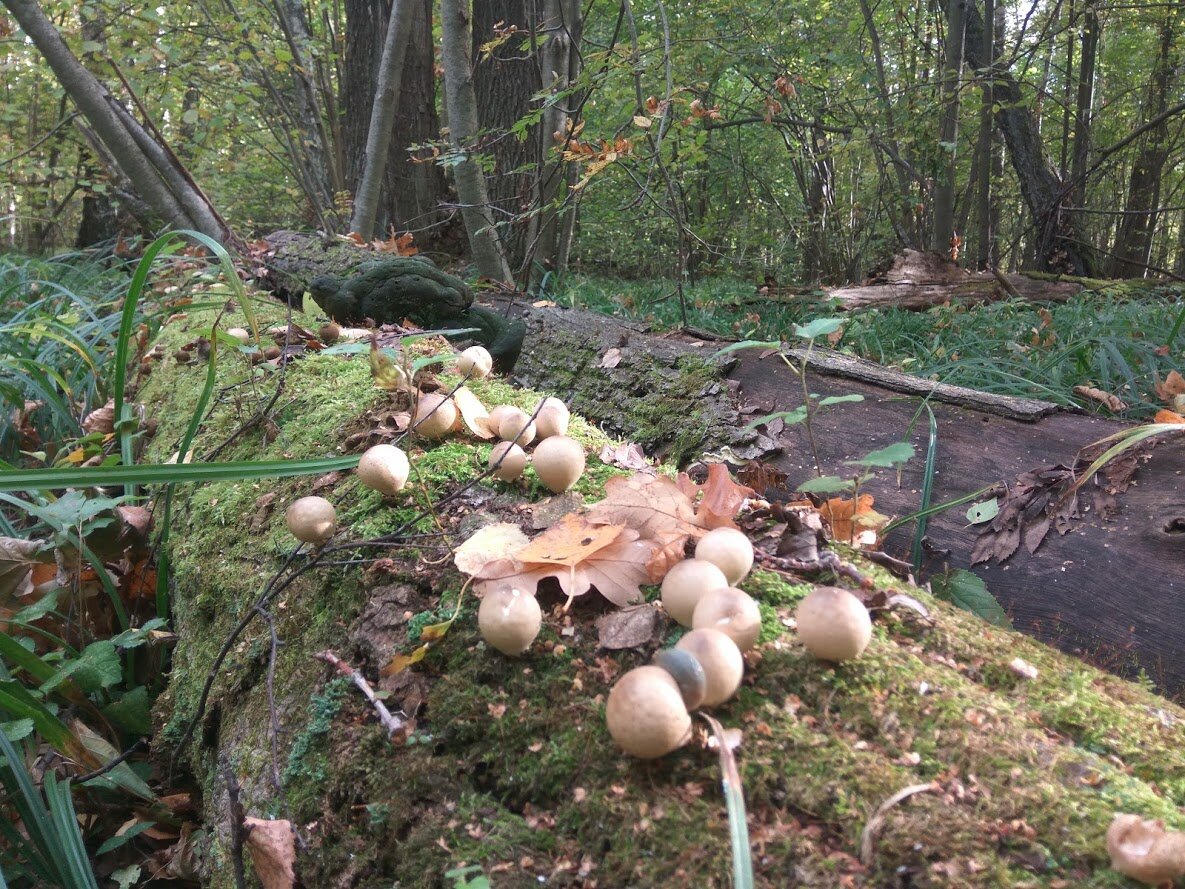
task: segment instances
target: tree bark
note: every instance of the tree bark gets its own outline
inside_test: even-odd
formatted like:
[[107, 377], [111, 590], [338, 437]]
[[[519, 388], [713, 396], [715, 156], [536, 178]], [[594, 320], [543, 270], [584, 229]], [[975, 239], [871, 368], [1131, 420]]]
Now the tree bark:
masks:
[[363, 171], [355, 193], [354, 211], [350, 226], [352, 231], [368, 240], [374, 235], [375, 219], [379, 204], [391, 141], [406, 54], [411, 34], [411, 6], [409, 0], [393, 0], [372, 104]]
[[484, 173], [474, 153], [474, 140], [479, 130], [477, 107], [470, 62], [471, 31], [470, 6], [468, 0], [442, 0], [442, 59], [448, 108], [449, 139], [452, 149], [462, 157], [454, 168], [458, 196], [473, 257], [479, 273], [492, 280], [510, 283], [513, 279], [489, 203]]
[[46, 59], [64, 89], [87, 119], [124, 174], [156, 214], [172, 227], [193, 229], [221, 241], [232, 241], [234, 236], [203, 195], [192, 184], [175, 158], [165, 153], [89, 71], [82, 66], [35, 0], [2, 0], [26, 33]]
[[954, 246], [955, 231], [954, 226], [955, 198], [957, 191], [957, 151], [960, 97], [959, 88], [965, 41], [963, 6], [961, 0], [950, 0], [947, 11], [946, 60], [942, 85], [942, 111], [939, 132], [940, 155], [945, 161], [934, 191], [934, 207], [932, 249], [938, 253], [949, 255]]
[[1095, 69], [1100, 32], [1100, 24], [1097, 12], [1092, 3], [1082, 9], [1082, 36], [1077, 93], [1074, 115], [1074, 132], [1070, 178], [1071, 191], [1067, 199], [1076, 206], [1084, 206], [1087, 192], [1087, 167], [1091, 141], [1094, 93]]
[[995, 0], [985, 0], [984, 13], [984, 33], [982, 50], [987, 66], [981, 74], [983, 81], [983, 91], [977, 148], [978, 168], [978, 178], [976, 218], [978, 229], [976, 240], [976, 268], [983, 270], [996, 267], [998, 263], [998, 249], [996, 243], [996, 216], [994, 212], [993, 173], [998, 160], [993, 122], [994, 91], [993, 87], [996, 37], [995, 30]]
[[1160, 118], [1160, 122], [1145, 134], [1132, 167], [1125, 211], [1120, 219], [1112, 252], [1114, 257], [1110, 273], [1116, 277], [1143, 277], [1147, 272], [1158, 213], [1156, 208], [1160, 200], [1162, 171], [1169, 155], [1167, 110], [1169, 94], [1173, 88], [1177, 63], [1175, 42], [1177, 21], [1181, 13], [1181, 5], [1174, 5], [1168, 9], [1161, 28], [1158, 58], [1149, 85], [1143, 116], [1145, 120]]

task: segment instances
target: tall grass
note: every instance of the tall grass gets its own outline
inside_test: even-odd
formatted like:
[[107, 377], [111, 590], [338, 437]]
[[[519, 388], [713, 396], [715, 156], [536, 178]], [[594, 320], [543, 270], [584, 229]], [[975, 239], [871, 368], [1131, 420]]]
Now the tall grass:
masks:
[[[920, 312], [890, 308], [850, 314], [839, 349], [918, 376], [995, 393], [1039, 398], [1063, 405], [1097, 406], [1073, 392], [1075, 386], [1093, 386], [1118, 396], [1130, 407], [1125, 416], [1138, 419], [1149, 417], [1158, 407], [1153, 381], [1182, 366], [1181, 348], [1166, 348], [1171, 332], [1185, 314], [1185, 298], [1169, 287], [1133, 298], [1107, 293], [1083, 293], [1065, 304], [1049, 305], [1013, 300], [977, 306], [943, 306]], [[753, 282], [720, 278], [703, 280], [685, 288], [689, 325], [736, 339], [788, 339], [794, 324], [835, 312], [835, 306], [820, 296], [765, 298], [755, 294]], [[592, 276], [571, 276], [551, 295], [558, 303], [670, 328], [682, 325], [678, 299], [671, 281], [631, 281]]]

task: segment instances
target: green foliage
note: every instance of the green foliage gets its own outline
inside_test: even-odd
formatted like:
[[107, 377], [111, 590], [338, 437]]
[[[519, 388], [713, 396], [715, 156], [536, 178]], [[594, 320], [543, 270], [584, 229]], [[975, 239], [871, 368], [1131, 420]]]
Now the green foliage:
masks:
[[947, 574], [935, 577], [933, 581], [933, 589], [938, 596], [976, 615], [995, 626], [1012, 629], [1012, 624], [1007, 614], [987, 588], [983, 580], [978, 576], [969, 571], [958, 569]]

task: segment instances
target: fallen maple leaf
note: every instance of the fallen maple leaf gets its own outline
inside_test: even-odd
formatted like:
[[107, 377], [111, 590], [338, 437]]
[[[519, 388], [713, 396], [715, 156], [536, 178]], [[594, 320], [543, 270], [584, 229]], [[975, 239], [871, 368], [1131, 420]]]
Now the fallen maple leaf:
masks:
[[512, 557], [489, 563], [478, 575], [480, 592], [487, 593], [499, 587], [525, 587], [533, 591], [544, 577], [555, 577], [569, 599], [585, 594], [594, 586], [608, 600], [621, 607], [642, 599], [640, 585], [649, 581], [647, 567], [654, 553], [655, 543], [640, 539], [636, 530], [619, 525], [594, 525], [582, 516], [569, 514]]
[[733, 481], [727, 466], [723, 463], [708, 464], [708, 480], [702, 485], [698, 485], [685, 473], [679, 473], [678, 486], [693, 502], [699, 494], [700, 498], [695, 504], [696, 523], [702, 528], [708, 530], [720, 527], [736, 528], [733, 519], [740, 510], [746, 499], [757, 494], [753, 489]]
[[873, 497], [868, 494], [861, 494], [855, 502], [847, 498], [837, 497], [826, 501], [818, 510], [830, 526], [832, 539], [864, 549], [873, 548], [877, 542], [879, 529], [889, 522], [889, 518], [872, 509]]
[[623, 525], [637, 531], [642, 539], [656, 539], [673, 531], [687, 536], [700, 531], [691, 499], [670, 479], [664, 476], [634, 475], [611, 478], [605, 485], [606, 498], [590, 507], [588, 520], [595, 524]]
[[296, 879], [294, 871], [295, 851], [294, 832], [291, 822], [287, 820], [269, 820], [247, 817], [243, 823], [247, 832], [246, 843], [257, 876], [265, 889], [293, 889]]

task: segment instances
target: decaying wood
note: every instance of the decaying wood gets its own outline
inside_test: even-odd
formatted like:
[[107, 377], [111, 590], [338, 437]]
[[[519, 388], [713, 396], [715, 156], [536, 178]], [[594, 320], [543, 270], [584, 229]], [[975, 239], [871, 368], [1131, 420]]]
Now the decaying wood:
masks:
[[1008, 275], [998, 272], [971, 273], [937, 255], [908, 249], [897, 257], [889, 270], [865, 284], [830, 289], [826, 291], [828, 297], [839, 301], [841, 310], [852, 311], [880, 307], [891, 307], [920, 310], [947, 303], [962, 303], [975, 304], [1017, 297], [1034, 301], [1065, 302], [1084, 289], [1077, 282], [1040, 280], [1024, 275]]
[[[1136, 472], [1137, 483], [1116, 497], [1117, 515], [1107, 518], [1088, 507], [1066, 535], [1050, 534], [1036, 553], [1019, 552], [1003, 564], [970, 565], [979, 530], [967, 522], [965, 505], [930, 517], [925, 546], [925, 577], [954, 568], [974, 568], [1011, 616], [1017, 628], [1129, 675], [1143, 668], [1163, 689], [1185, 693], [1185, 489], [1180, 484], [1185, 462], [1182, 448], [1162, 447]], [[716, 382], [698, 382], [692, 399], [684, 401], [677, 388], [688, 355], [710, 360], [721, 344], [653, 334], [593, 313], [526, 307], [531, 348], [519, 364], [519, 376], [533, 386], [560, 393], [581, 412], [659, 452], [671, 452], [675, 438], [682, 457], [705, 451], [760, 461], [788, 474], [790, 487], [815, 475], [810, 446], [803, 425], [743, 428], [754, 418], [800, 405], [802, 384], [777, 356], [740, 351], [721, 358]], [[908, 437], [919, 455], [898, 474], [884, 469], [861, 489], [874, 495], [878, 512], [902, 517], [919, 510], [928, 437], [927, 423], [916, 421], [921, 398], [927, 395], [937, 423], [936, 466], [932, 503], [943, 503], [984, 487], [1010, 485], [1026, 472], [1062, 463], [1072, 466], [1078, 450], [1126, 427], [1120, 422], [1059, 410], [1043, 402], [970, 394], [957, 388], [940, 395], [923, 379], [912, 398], [899, 374], [870, 372], [865, 363], [813, 354], [808, 389], [821, 397], [861, 393], [865, 401], [821, 410], [812, 425], [817, 450], [826, 472], [850, 471], [848, 461]], [[684, 419], [659, 439], [642, 437], [630, 415], [646, 415], [654, 398], [666, 399], [671, 412]], [[889, 537], [888, 553], [907, 558], [913, 541], [908, 525]], [[615, 367], [600, 367], [602, 354], [617, 348]]]

